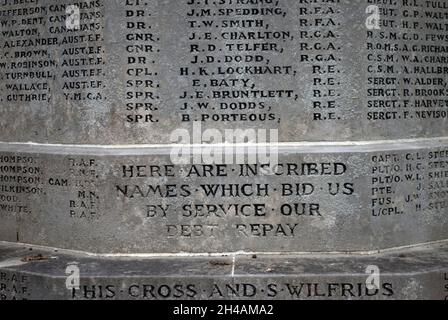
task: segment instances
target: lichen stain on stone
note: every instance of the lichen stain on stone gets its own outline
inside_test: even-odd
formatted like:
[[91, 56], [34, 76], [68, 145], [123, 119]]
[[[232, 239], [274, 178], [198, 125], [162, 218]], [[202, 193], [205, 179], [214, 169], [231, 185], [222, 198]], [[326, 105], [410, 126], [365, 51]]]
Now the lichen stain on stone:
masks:
[[38, 255], [29, 256], [22, 258], [21, 261], [24, 262], [28, 263], [28, 262], [45, 261], [50, 259], [50, 257], [42, 255], [43, 254], [36, 254]]

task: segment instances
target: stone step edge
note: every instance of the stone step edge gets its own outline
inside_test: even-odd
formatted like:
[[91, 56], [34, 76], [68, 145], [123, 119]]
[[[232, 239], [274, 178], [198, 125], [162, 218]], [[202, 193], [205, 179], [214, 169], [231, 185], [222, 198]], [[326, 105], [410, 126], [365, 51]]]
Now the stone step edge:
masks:
[[[310, 256], [270, 256], [145, 258], [95, 257], [63, 252], [42, 250], [23, 246], [0, 243], [0, 300], [18, 299], [41, 300], [45, 299], [64, 300], [209, 300], [414, 300], [426, 299], [448, 300], [448, 244], [437, 244], [368, 256], [338, 255]], [[67, 287], [71, 276], [77, 276], [79, 281], [75, 288]], [[373, 276], [379, 276], [377, 286], [370, 290], [367, 286], [372, 284]]]
[[[75, 256], [92, 259], [102, 259], [106, 260], [111, 259], [175, 259], [196, 258], [200, 259], [229, 258], [249, 258], [254, 256], [258, 257], [283, 258], [299, 258], [303, 259], [326, 258], [348, 258], [352, 259], [399, 255], [409, 252], [418, 252], [433, 251], [446, 248], [448, 251], [448, 239], [411, 245], [377, 250], [365, 251], [335, 252], [255, 252], [244, 251], [232, 252], [206, 253], [190, 253], [186, 252], [172, 253], [96, 253], [60, 248], [43, 246], [16, 242], [0, 241], [0, 249], [17, 250], [15, 251], [26, 250], [32, 252], [44, 252], [48, 254], [55, 253], [68, 256]], [[0, 254], [0, 262], [2, 257]]]

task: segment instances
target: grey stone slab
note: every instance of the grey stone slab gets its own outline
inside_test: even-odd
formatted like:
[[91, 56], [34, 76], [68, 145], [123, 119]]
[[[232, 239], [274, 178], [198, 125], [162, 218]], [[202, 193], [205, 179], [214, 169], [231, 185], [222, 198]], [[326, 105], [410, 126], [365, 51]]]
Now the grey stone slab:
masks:
[[[447, 299], [448, 271], [446, 263], [448, 252], [446, 244], [429, 246], [369, 255], [293, 255], [271, 256], [267, 255], [214, 257], [160, 257], [154, 258], [132, 257], [94, 257], [75, 253], [50, 251], [42, 249], [1, 244], [0, 253], [0, 295], [4, 300], [15, 299], [110, 300], [114, 299], [153, 300], [214, 300], [227, 299], [288, 300], [333, 299], [346, 300]], [[66, 267], [77, 265], [80, 272], [80, 289], [66, 289]], [[370, 265], [379, 268], [379, 289], [367, 288], [368, 275], [366, 271]]]
[[168, 148], [60, 148], [56, 146], [10, 145], [2, 143], [0, 154], [1, 187], [0, 218], [0, 239], [61, 248], [100, 253], [215, 253], [243, 251], [248, 252], [334, 252], [371, 251], [448, 239], [447, 201], [448, 153], [446, 139], [434, 139], [425, 141], [348, 146], [286, 146], [279, 149], [279, 166], [273, 171], [263, 170], [263, 164], [195, 164], [173, 165]]
[[[448, 116], [446, 93], [446, 54], [444, 22], [448, 11], [445, 0], [409, 2], [353, 0], [304, 2], [293, 0], [268, 1], [212, 2], [199, 1], [189, 4], [175, 0], [151, 0], [128, 3], [118, 0], [77, 1], [81, 16], [79, 30], [68, 30], [66, 9], [73, 1], [38, 0], [26, 3], [5, 2], [0, 12], [3, 33], [0, 42], [0, 136], [2, 141], [81, 144], [155, 144], [172, 142], [170, 135], [174, 129], [192, 130], [193, 124], [201, 124], [203, 129], [278, 129], [281, 142], [312, 141], [375, 140], [445, 136]], [[365, 23], [374, 21], [376, 11], [379, 25]]]
[[[143, 1], [96, 0], [91, 1], [5, 0], [0, 9], [0, 240], [9, 243], [0, 245], [0, 299], [448, 299], [447, 245], [448, 233], [448, 112], [447, 1], [373, 1], [367, 0], [311, 1], [282, 0], [200, 1], [149, 0]], [[278, 165], [271, 172], [266, 166], [276, 161], [201, 161], [179, 164], [171, 156], [178, 143], [191, 151], [207, 151], [208, 144], [225, 143], [227, 156], [238, 141], [224, 135], [226, 129], [278, 130], [278, 139], [264, 141], [258, 136], [235, 153], [252, 155], [267, 141], [278, 147]], [[73, 292], [66, 287], [68, 266], [79, 268], [82, 286]], [[378, 290], [367, 289], [367, 268], [376, 267], [382, 275]], [[207, 129], [220, 133], [222, 140], [206, 140]], [[35, 248], [28, 245], [74, 250], [79, 253]], [[366, 255], [390, 247], [395, 251]], [[172, 135], [181, 128], [186, 136]], [[126, 257], [114, 254], [144, 254]]]

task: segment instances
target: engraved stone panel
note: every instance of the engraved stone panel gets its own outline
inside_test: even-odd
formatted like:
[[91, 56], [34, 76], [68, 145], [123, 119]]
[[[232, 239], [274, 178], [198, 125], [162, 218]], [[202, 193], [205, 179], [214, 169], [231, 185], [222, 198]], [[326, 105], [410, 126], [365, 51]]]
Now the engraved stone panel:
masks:
[[[209, 258], [205, 257], [187, 258], [106, 258], [86, 256], [82, 254], [36, 250], [30, 253], [29, 248], [11, 247], [0, 246], [0, 295], [0, 300], [27, 299], [106, 300], [209, 300], [376, 300], [428, 299], [447, 300], [448, 273], [446, 262], [448, 252], [447, 245], [385, 253], [376, 256], [356, 255], [339, 255], [321, 256], [317, 255], [283, 256], [237, 257], [234, 262], [231, 258]], [[68, 290], [65, 285], [65, 268], [76, 260], [84, 276], [79, 289]], [[379, 289], [366, 288], [366, 277], [362, 266], [376, 265], [384, 271]], [[233, 276], [229, 276], [234, 268]]]
[[[108, 0], [72, 1], [33, 0], [24, 4], [6, 0], [0, 11], [2, 34], [0, 41], [0, 135], [3, 141], [52, 143], [103, 144], [171, 143], [170, 134], [173, 128], [191, 129], [194, 122], [206, 129], [251, 128], [278, 129], [281, 142], [391, 139], [445, 136], [448, 116], [446, 22], [448, 11], [446, 1], [379, 1], [355, 0], [313, 1], [280, 0], [246, 1], [167, 1], [157, 0], [135, 1]], [[69, 10], [72, 4], [80, 11], [80, 25], [71, 24], [74, 12]], [[380, 19], [376, 22], [375, 7]]]
[[5, 200], [0, 201], [1, 234], [21, 242], [101, 253], [236, 252], [370, 251], [446, 239], [448, 235], [448, 196], [446, 192], [448, 171], [448, 146], [446, 138], [435, 141], [425, 141], [413, 145], [377, 144], [366, 146], [281, 148], [279, 162], [273, 171], [263, 164], [203, 164], [173, 165], [167, 152], [170, 148], [133, 148], [127, 149], [69, 148], [34, 146], [22, 147], [19, 154], [15, 145], [2, 145], [0, 156], [0, 189]]
[[[446, 297], [446, 242], [448, 238], [448, 3], [443, 0], [125, 0], [0, 0], [0, 283], [0, 300], [13, 298], [116, 299], [319, 299], [384, 299]], [[87, 269], [85, 286], [73, 293], [61, 288], [64, 269], [69, 261], [80, 261]], [[382, 287], [373, 294], [363, 287], [366, 265], [377, 263], [387, 275]], [[266, 146], [278, 148], [278, 160], [260, 158], [257, 147]], [[26, 244], [41, 255], [24, 256], [28, 247], [20, 249], [11, 243]], [[270, 137], [244, 135], [250, 129], [269, 132]], [[174, 161], [176, 150], [191, 152], [182, 162]], [[52, 248], [82, 251], [52, 254]], [[223, 158], [206, 161], [204, 155], [219, 155]], [[223, 139], [214, 139], [204, 133], [208, 130]], [[231, 129], [238, 129], [236, 137], [225, 134]], [[166, 280], [179, 277], [180, 285]], [[207, 259], [208, 255], [219, 256], [218, 261]], [[387, 249], [393, 252], [366, 255]], [[255, 163], [247, 160], [257, 154]], [[123, 275], [128, 270], [134, 279]]]

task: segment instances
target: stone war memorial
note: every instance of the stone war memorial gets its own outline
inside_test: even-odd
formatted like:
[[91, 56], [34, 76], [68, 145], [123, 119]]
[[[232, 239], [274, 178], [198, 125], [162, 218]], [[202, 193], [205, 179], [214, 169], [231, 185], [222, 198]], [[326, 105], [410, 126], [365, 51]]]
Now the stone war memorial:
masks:
[[448, 1], [442, 0], [0, 0], [0, 300], [355, 300], [448, 299]]

